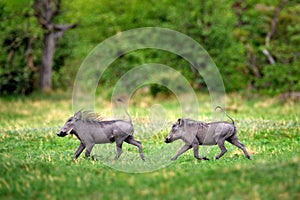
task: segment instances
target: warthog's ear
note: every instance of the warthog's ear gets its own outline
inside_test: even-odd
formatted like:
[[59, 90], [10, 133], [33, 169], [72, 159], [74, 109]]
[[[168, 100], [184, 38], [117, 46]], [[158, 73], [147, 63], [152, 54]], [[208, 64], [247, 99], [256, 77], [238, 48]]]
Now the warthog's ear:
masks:
[[74, 115], [75, 120], [77, 120], [81, 119], [82, 114], [81, 110], [76, 113]]
[[180, 118], [179, 118], [177, 122], [181, 127], [184, 123], [184, 119]]

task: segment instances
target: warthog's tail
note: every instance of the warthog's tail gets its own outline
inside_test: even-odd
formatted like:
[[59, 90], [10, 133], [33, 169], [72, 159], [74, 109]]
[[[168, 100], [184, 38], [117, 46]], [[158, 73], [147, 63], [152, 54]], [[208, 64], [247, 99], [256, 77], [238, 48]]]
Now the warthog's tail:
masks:
[[129, 118], [131, 125], [132, 123], [132, 119], [130, 115], [127, 110], [126, 106], [122, 99], [117, 99], [117, 101], [121, 102], [123, 106], [125, 112]]
[[221, 109], [221, 111], [225, 113], [227, 117], [231, 120], [233, 125], [235, 124], [234, 120], [226, 113], [222, 107], [218, 106], [216, 106], [215, 110], [219, 109], [217, 108]]

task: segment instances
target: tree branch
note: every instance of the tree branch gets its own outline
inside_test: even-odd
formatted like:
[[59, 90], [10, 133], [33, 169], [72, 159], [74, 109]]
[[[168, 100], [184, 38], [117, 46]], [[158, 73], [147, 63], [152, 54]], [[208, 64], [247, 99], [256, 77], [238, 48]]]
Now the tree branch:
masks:
[[268, 59], [270, 64], [275, 64], [275, 60], [272, 55], [270, 51], [268, 49], [270, 45], [271, 38], [272, 38], [276, 31], [279, 18], [279, 15], [282, 10], [284, 6], [288, 1], [289, 0], [281, 0], [281, 1], [276, 10], [275, 11], [274, 16], [271, 22], [271, 28], [267, 35], [265, 39], [265, 48], [263, 49], [263, 53]]
[[60, 13], [61, 4], [61, 0], [57, 0], [56, 3], [56, 7], [54, 11], [54, 16], [61, 14]]
[[76, 27], [77, 25], [77, 23], [73, 24], [68, 24], [64, 25], [60, 24], [58, 25], [54, 25], [54, 29], [58, 31], [61, 31], [71, 29]]
[[33, 42], [35, 38], [29, 38], [28, 41], [26, 50], [25, 55], [27, 62], [27, 66], [31, 69], [33, 70], [31, 71], [37, 72], [38, 70], [38, 69], [34, 64], [34, 60], [32, 52], [33, 46]]
[[263, 51], [264, 54], [268, 59], [270, 63], [271, 64], [273, 64], [271, 65], [275, 64], [275, 60], [267, 48], [264, 48]]
[[246, 44], [247, 52], [247, 58], [248, 64], [253, 73], [254, 73], [255, 77], [260, 78], [261, 78], [261, 74], [258, 67], [257, 68], [256, 61], [256, 56], [250, 44], [248, 43]]
[[46, 20], [46, 16], [44, 10], [43, 12], [43, 8], [42, 1], [38, 0], [36, 0], [34, 4], [34, 9], [35, 13], [34, 14], [37, 18], [38, 22], [44, 27], [46, 27], [45, 25], [47, 24]]
[[276, 10], [273, 18], [271, 24], [271, 29], [268, 33], [266, 37], [265, 44], [266, 48], [268, 48], [270, 43], [271, 38], [272, 38], [276, 31], [277, 26], [279, 17], [279, 15], [284, 6], [288, 1], [289, 0], [282, 0]]
[[53, 29], [53, 21], [54, 17], [58, 15], [60, 12], [61, 4], [61, 0], [35, 0], [34, 8], [35, 12], [35, 16], [37, 17], [38, 21], [42, 26], [45, 29], [52, 31]]
[[55, 36], [55, 39], [58, 39], [62, 37], [63, 35], [67, 30], [75, 28], [77, 25], [77, 23], [73, 24], [63, 25], [54, 25], [54, 29], [56, 30], [55, 34], [54, 38]]

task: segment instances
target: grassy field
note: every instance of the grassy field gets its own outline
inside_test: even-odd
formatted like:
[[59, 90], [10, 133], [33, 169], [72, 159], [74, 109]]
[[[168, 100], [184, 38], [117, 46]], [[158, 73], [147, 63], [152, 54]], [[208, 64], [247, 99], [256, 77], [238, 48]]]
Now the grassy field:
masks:
[[[117, 170], [109, 166], [101, 159], [88, 159], [81, 155], [77, 161], [73, 163], [72, 158], [79, 144], [77, 138], [69, 136], [64, 138], [55, 136], [58, 130], [72, 114], [72, 106], [71, 95], [57, 92], [52, 94], [44, 95], [36, 94], [29, 97], [16, 98], [12, 97], [0, 98], [0, 199], [136, 199], [140, 198], [147, 199], [300, 199], [300, 139], [299, 135], [300, 127], [300, 102], [284, 101], [278, 98], [259, 98], [255, 100], [248, 100], [237, 94], [228, 95], [228, 112], [236, 121], [240, 139], [245, 145], [252, 157], [252, 161], [247, 160], [239, 149], [227, 143], [228, 152], [219, 160], [213, 160], [214, 156], [219, 153], [219, 149], [216, 145], [207, 152], [210, 161], [197, 161], [190, 150], [173, 162], [169, 162], [165, 167], [144, 173], [128, 173]], [[155, 100], [150, 98], [141, 103], [133, 101], [130, 105], [130, 112], [135, 120], [141, 117], [147, 119], [147, 109], [154, 103], [159, 103], [165, 108], [167, 115], [177, 117], [177, 105], [175, 101]], [[176, 147], [169, 155], [176, 155], [177, 146], [183, 144], [179, 141], [168, 145], [163, 143], [163, 138], [168, 135], [169, 129], [165, 128], [153, 137], [144, 137], [137, 132], [136, 138], [143, 142], [146, 159], [158, 148], [165, 145], [169, 148]], [[209, 96], [198, 95], [203, 109], [200, 119], [209, 120]], [[99, 98], [97, 104], [102, 115], [110, 114], [109, 103]], [[124, 154], [116, 164], [126, 163], [126, 152], [137, 152], [137, 148], [124, 144]], [[148, 159], [143, 165], [152, 164], [155, 160]], [[157, 159], [164, 157], [158, 153]], [[114, 144], [110, 144], [111, 148], [115, 149]], [[98, 151], [95, 147], [94, 154]]]

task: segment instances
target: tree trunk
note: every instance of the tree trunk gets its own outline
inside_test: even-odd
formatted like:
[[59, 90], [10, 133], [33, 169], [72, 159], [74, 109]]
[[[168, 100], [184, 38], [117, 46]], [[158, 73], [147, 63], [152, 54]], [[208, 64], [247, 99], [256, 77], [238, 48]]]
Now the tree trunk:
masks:
[[56, 41], [63, 36], [64, 33], [69, 29], [76, 27], [76, 24], [66, 25], [54, 24], [54, 18], [60, 14], [61, 0], [35, 0], [34, 7], [35, 11], [35, 15], [39, 23], [45, 31], [44, 36], [42, 61], [40, 73], [40, 86], [43, 91], [48, 91], [52, 89], [52, 67], [55, 51]]
[[51, 90], [52, 86], [52, 67], [55, 50], [55, 46], [56, 40], [55, 42], [55, 37], [54, 33], [50, 32], [51, 33], [45, 33], [44, 36], [44, 45], [42, 59], [42, 64], [40, 74], [40, 84], [41, 88], [43, 91], [47, 91]]

